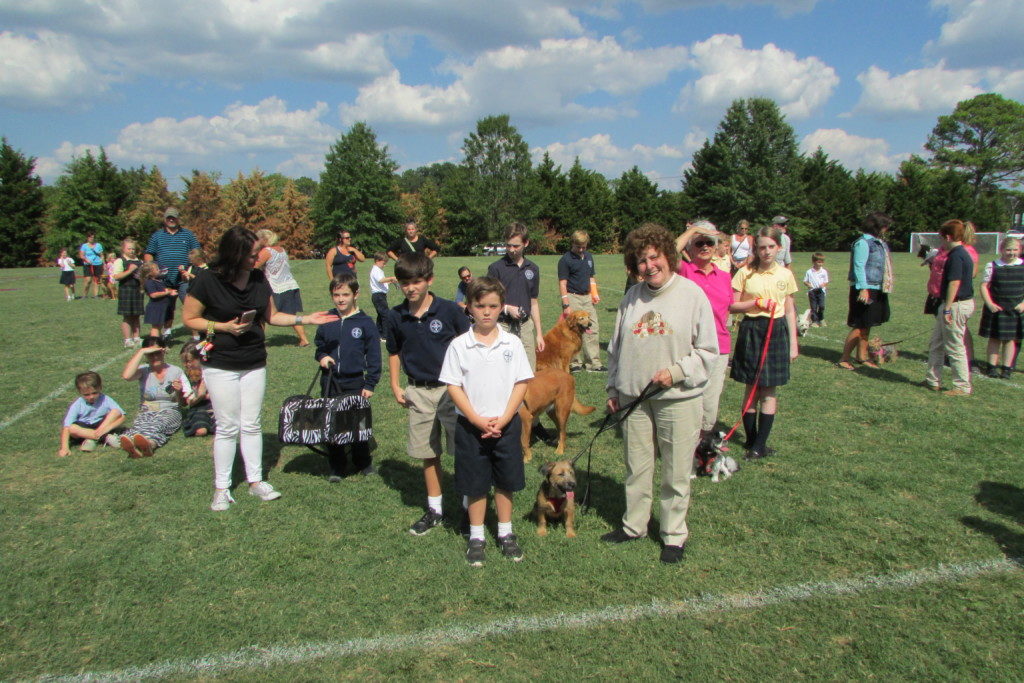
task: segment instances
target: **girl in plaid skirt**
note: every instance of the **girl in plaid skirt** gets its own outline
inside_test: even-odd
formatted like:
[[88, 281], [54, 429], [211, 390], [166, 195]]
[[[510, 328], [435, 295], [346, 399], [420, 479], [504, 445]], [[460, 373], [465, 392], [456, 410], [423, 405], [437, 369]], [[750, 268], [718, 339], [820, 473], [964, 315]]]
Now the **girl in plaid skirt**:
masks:
[[987, 351], [990, 365], [988, 372], [989, 377], [1007, 379], [1011, 378], [1016, 349], [1024, 333], [1024, 263], [1020, 258], [1020, 240], [1009, 236], [1000, 244], [1000, 259], [989, 263], [985, 269], [981, 290], [985, 305], [983, 309], [979, 334], [989, 339]]
[[[775, 258], [782, 241], [781, 231], [772, 227], [764, 227], [757, 234], [754, 257], [748, 264], [737, 271], [731, 283], [736, 297], [732, 310], [745, 313], [737, 338], [732, 363], [731, 378], [745, 384], [744, 401], [753, 391], [754, 397], [743, 416], [747, 460], [775, 455], [775, 451], [766, 446], [777, 410], [776, 387], [788, 383], [790, 362], [799, 354], [796, 332], [796, 316], [793, 296], [797, 287], [792, 271], [775, 263]], [[771, 318], [774, 322], [766, 360], [759, 378], [757, 371]]]
[[141, 317], [144, 312], [144, 301], [138, 271], [143, 262], [138, 258], [136, 242], [130, 238], [122, 241], [121, 250], [122, 256], [114, 262], [111, 276], [118, 284], [118, 299], [117, 312], [122, 318], [121, 327], [125, 349], [141, 342], [139, 330]]

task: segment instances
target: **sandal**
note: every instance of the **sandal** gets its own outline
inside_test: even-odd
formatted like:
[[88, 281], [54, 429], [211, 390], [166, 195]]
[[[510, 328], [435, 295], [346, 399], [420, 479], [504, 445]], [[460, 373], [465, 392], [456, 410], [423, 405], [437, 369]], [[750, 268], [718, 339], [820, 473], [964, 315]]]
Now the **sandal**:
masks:
[[879, 369], [879, 366], [875, 363], [871, 361], [861, 361], [860, 364], [865, 367], [868, 368], [875, 369]]
[[853, 371], [855, 370], [854, 366], [848, 361], [839, 361], [835, 363], [836, 367], [844, 370]]

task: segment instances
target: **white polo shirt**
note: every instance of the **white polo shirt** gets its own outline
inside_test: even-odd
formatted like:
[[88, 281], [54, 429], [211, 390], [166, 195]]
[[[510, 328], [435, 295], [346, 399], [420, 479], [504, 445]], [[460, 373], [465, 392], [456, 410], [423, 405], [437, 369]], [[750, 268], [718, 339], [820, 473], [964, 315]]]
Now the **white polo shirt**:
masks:
[[515, 383], [533, 378], [527, 355], [520, 339], [499, 327], [497, 340], [490, 346], [476, 339], [472, 326], [469, 331], [453, 339], [447, 350], [439, 377], [439, 382], [462, 387], [475, 411], [482, 417], [499, 417], [504, 413]]
[[369, 279], [371, 294], [382, 293], [387, 295], [389, 288], [389, 283], [384, 283], [380, 282], [386, 277], [384, 270], [376, 265], [372, 265], [370, 272]]

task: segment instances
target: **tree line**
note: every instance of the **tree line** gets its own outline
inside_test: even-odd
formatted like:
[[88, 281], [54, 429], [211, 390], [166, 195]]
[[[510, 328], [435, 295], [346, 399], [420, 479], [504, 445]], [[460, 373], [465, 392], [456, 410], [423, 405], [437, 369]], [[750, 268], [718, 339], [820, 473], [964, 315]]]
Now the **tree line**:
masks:
[[267, 174], [258, 169], [225, 182], [216, 174], [193, 170], [180, 193], [171, 192], [159, 167], [117, 168], [102, 149], [73, 159], [52, 186], [44, 186], [34, 171], [35, 160], [14, 149], [4, 137], [0, 149], [0, 267], [24, 266], [52, 260], [62, 246], [73, 250], [90, 231], [111, 247], [127, 236], [143, 241], [160, 225], [167, 206], [179, 207], [182, 220], [209, 250], [229, 225], [274, 229], [294, 258], [309, 257], [331, 246], [339, 229], [350, 230], [364, 252], [381, 251], [394, 239], [403, 221], [413, 220], [450, 255], [472, 253], [500, 239], [505, 225], [516, 220], [532, 225], [533, 244], [540, 254], [565, 250], [572, 230], [587, 230], [594, 251], [617, 252], [627, 233], [644, 222], [658, 222], [680, 231], [687, 220], [707, 217], [729, 233], [741, 218], [759, 226], [778, 213], [788, 216], [796, 250], [841, 250], [856, 237], [861, 216], [876, 209], [895, 217], [894, 245], [905, 246], [911, 232], [932, 231], [950, 216], [973, 220], [984, 231], [1008, 229], [1013, 207], [1024, 206], [1024, 195], [1015, 189], [1024, 178], [1024, 104], [988, 93], [959, 103], [952, 113], [940, 117], [924, 145], [931, 158], [912, 156], [893, 174], [848, 169], [820, 149], [802, 155], [794, 132], [774, 101], [760, 97], [733, 101], [713, 134], [695, 154], [678, 191], [663, 190], [636, 166], [612, 180], [582, 165], [578, 158], [566, 171], [546, 154], [534, 165], [527, 143], [506, 115], [483, 117], [462, 144], [463, 161], [433, 164], [397, 173], [398, 165], [367, 123], [355, 123], [329, 148], [319, 180]]

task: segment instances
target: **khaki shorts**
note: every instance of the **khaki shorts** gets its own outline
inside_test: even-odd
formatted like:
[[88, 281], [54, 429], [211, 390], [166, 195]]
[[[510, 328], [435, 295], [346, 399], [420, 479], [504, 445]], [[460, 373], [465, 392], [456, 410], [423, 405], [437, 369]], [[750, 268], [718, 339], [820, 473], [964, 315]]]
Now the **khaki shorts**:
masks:
[[408, 422], [408, 437], [407, 452], [410, 457], [416, 459], [430, 459], [442, 456], [441, 430], [443, 426], [445, 434], [446, 449], [449, 454], [454, 454], [454, 439], [456, 420], [455, 406], [445, 386], [432, 388], [408, 385], [404, 393], [407, 404]]

